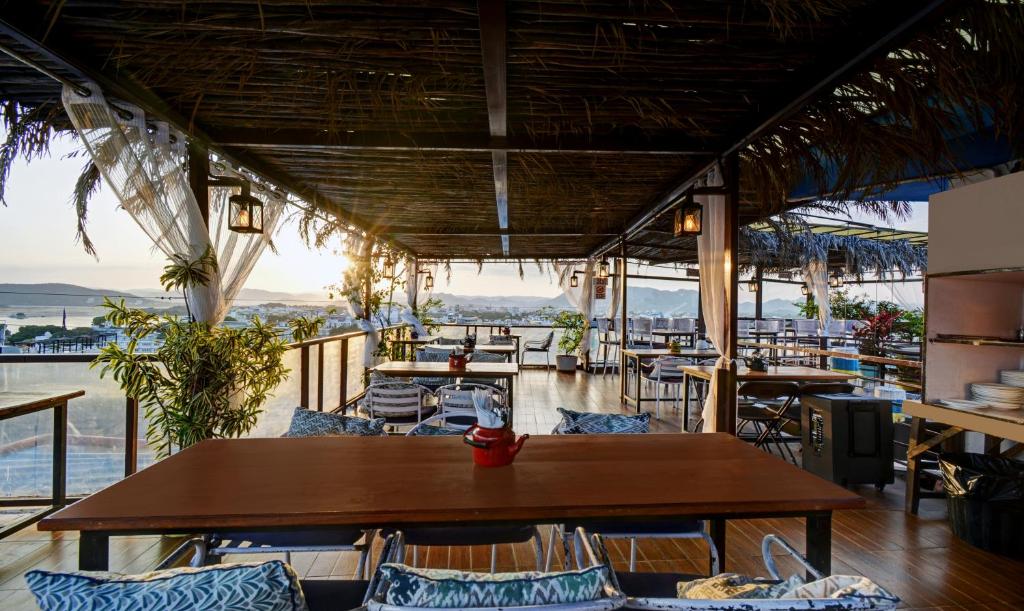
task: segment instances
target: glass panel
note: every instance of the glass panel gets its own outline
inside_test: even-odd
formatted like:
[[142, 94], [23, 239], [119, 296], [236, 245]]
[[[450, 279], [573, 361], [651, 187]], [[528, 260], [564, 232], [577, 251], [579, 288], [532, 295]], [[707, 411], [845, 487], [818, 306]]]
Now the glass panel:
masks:
[[324, 352], [324, 385], [323, 410], [328, 411], [336, 409], [340, 404], [340, 397], [341, 393], [339, 385], [340, 381], [340, 375], [341, 341], [339, 340], [320, 345]]
[[364, 390], [363, 369], [363, 350], [365, 343], [365, 336], [361, 336], [349, 339], [348, 346], [348, 355], [347, 362], [348, 370], [347, 399], [354, 397]]
[[259, 417], [256, 428], [246, 436], [253, 437], [277, 437], [287, 431], [294, 409], [299, 406], [300, 396], [300, 350], [294, 349], [285, 352], [283, 362], [290, 371], [288, 378], [280, 385], [264, 407], [264, 411]]

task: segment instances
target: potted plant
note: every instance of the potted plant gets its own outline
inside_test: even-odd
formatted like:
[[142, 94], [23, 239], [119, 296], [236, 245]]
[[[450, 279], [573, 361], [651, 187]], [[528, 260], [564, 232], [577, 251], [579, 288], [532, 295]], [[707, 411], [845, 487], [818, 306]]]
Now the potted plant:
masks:
[[587, 326], [587, 322], [583, 315], [577, 312], [562, 311], [553, 319], [552, 327], [563, 331], [558, 343], [560, 353], [556, 357], [556, 369], [561, 372], [575, 372], [578, 361], [578, 355]]
[[[175, 448], [182, 449], [207, 439], [237, 437], [252, 430], [270, 393], [287, 377], [288, 369], [282, 364], [287, 345], [270, 326], [253, 317], [251, 326], [244, 328], [214, 327], [205, 322], [193, 320], [186, 294], [187, 319], [157, 314], [127, 307], [122, 299], [116, 303], [105, 299], [106, 318], [112, 325], [123, 328], [128, 340], [125, 348], [113, 343], [102, 349], [91, 367], [102, 367], [100, 377], [111, 374], [128, 396], [137, 399], [148, 421], [147, 440], [160, 457], [167, 457]], [[160, 278], [165, 290], [179, 289], [187, 294], [187, 289], [207, 284], [218, 262], [210, 250], [194, 262], [176, 256]], [[150, 337], [160, 337], [164, 340], [154, 353], [137, 352], [139, 342]], [[320, 321], [314, 320], [292, 326], [301, 335], [318, 333]]]
[[[890, 341], [892, 336], [893, 327], [900, 315], [899, 311], [884, 310], [867, 319], [865, 323], [856, 329], [853, 334], [858, 341], [859, 353], [865, 356], [882, 356], [885, 342]], [[860, 365], [861, 373], [868, 377], [881, 378], [881, 367], [876, 363], [866, 363], [862, 361]]]

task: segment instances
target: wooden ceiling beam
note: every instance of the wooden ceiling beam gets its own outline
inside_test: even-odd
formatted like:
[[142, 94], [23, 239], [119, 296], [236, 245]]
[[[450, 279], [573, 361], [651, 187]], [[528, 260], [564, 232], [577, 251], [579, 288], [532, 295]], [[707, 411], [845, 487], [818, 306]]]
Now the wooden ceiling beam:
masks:
[[[490, 137], [495, 138], [505, 138], [507, 134], [507, 68], [506, 63], [507, 41], [507, 12], [505, 0], [477, 0], [480, 27], [481, 47], [488, 112]], [[495, 195], [499, 228], [506, 230], [509, 225], [508, 194], [509, 190], [508, 177], [508, 153], [504, 150], [495, 150], [491, 152], [494, 177]], [[508, 257], [510, 250], [510, 239], [508, 235], [501, 235], [502, 253]]]
[[221, 146], [230, 149], [297, 149], [305, 151], [388, 151], [489, 152], [559, 154], [563, 153], [713, 156], [715, 152], [699, 146], [682, 133], [677, 136], [661, 134], [654, 138], [635, 133], [612, 134], [603, 136], [565, 136], [553, 137], [499, 136], [476, 133], [407, 133], [385, 132], [346, 132], [331, 134], [324, 130], [294, 129], [233, 128], [217, 130], [209, 135]]

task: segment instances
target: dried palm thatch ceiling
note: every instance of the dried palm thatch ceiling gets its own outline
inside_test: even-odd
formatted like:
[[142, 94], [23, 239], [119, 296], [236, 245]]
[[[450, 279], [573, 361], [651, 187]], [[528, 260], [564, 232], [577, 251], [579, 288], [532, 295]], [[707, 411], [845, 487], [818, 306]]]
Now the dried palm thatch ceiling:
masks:
[[[0, 44], [30, 58], [65, 79], [96, 79], [110, 97], [125, 99], [176, 123], [210, 148], [244, 164], [324, 210], [428, 258], [575, 258], [600, 253], [618, 238], [656, 227], [708, 165], [731, 151], [742, 154], [742, 220], [749, 222], [788, 208], [787, 192], [809, 174], [837, 199], [864, 185], [898, 183], [909, 160], [937, 174], [955, 167], [944, 138], [984, 114], [1009, 134], [1023, 115], [1016, 89], [1024, 29], [1021, 0], [960, 2], [952, 0], [712, 0], [690, 1], [478, 0], [321, 2], [313, 0], [139, 0], [0, 0]], [[59, 88], [51, 79], [0, 55], [0, 98], [7, 103], [6, 118], [33, 111], [60, 126]], [[840, 179], [815, 174], [822, 162], [841, 160]]]

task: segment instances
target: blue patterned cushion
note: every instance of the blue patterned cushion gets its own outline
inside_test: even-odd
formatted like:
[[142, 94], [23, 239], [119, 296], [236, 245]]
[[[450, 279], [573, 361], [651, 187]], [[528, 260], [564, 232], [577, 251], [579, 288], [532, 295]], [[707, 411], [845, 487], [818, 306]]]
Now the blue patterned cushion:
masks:
[[557, 428], [558, 433], [563, 434], [640, 434], [649, 432], [650, 413], [635, 415], [609, 414], [583, 412], [579, 412], [563, 408], [557, 408], [564, 418]]
[[582, 570], [553, 573], [525, 572], [503, 573], [473, 573], [442, 569], [421, 569], [399, 564], [386, 564], [380, 567], [381, 589], [377, 592], [378, 600], [382, 595], [384, 604], [416, 607], [445, 608], [514, 607], [574, 603], [597, 600], [604, 594], [608, 578], [607, 568], [601, 566]]
[[370, 419], [354, 417], [326, 412], [321, 412], [299, 407], [295, 409], [289, 429], [283, 436], [288, 437], [345, 436], [386, 436], [384, 429], [386, 422], [383, 418]]
[[428, 423], [426, 424], [419, 424], [408, 432], [407, 436], [447, 436], [462, 435], [466, 431], [442, 426], [438, 426]]
[[125, 575], [103, 572], [79, 572], [61, 573], [37, 570], [27, 573], [25, 578], [42, 611], [151, 611], [175, 609], [231, 611], [307, 611], [307, 606], [296, 575], [290, 566], [279, 560], [260, 563], [225, 564], [201, 568], [181, 568], [135, 575]]
[[[418, 362], [443, 362], [447, 364], [450, 351], [434, 350], [418, 350], [416, 358]], [[454, 378], [448, 377], [414, 377], [412, 380], [413, 383], [433, 388], [440, 387], [454, 382]]]

